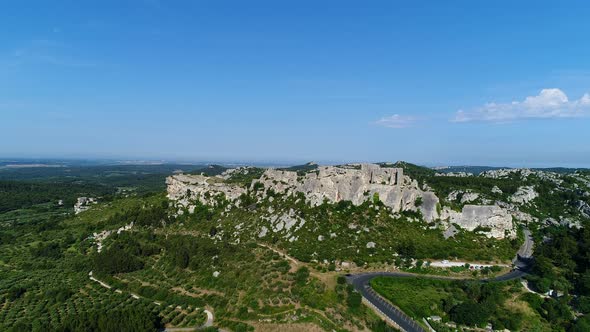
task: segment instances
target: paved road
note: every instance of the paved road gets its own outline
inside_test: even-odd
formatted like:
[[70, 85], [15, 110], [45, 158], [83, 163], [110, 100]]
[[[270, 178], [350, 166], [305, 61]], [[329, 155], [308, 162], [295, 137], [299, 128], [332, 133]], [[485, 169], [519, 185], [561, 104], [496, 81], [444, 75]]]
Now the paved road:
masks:
[[523, 232], [524, 234], [525, 241], [517, 253], [516, 257], [514, 258], [513, 263], [518, 266], [527, 267], [532, 257], [533, 253], [534, 242], [530, 230], [525, 228]]
[[[346, 276], [347, 280], [363, 297], [368, 303], [396, 324], [403, 330], [409, 332], [426, 332], [426, 330], [410, 317], [397, 308], [393, 306], [373, 290], [370, 286], [370, 280], [376, 277], [383, 276], [401, 278], [415, 278], [419, 277], [432, 279], [449, 280], [447, 279], [457, 280], [456, 278], [441, 276], [427, 276], [404, 272], [374, 272]], [[521, 278], [526, 275], [532, 258], [533, 242], [530, 230], [524, 229], [525, 241], [519, 250], [514, 260], [515, 269], [503, 275], [488, 279], [482, 279], [481, 282], [502, 281], [512, 280]]]

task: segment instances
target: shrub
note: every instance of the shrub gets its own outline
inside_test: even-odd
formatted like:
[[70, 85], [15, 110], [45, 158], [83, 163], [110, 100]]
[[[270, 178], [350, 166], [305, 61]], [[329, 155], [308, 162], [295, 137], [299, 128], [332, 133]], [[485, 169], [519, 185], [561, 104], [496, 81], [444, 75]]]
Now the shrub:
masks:
[[477, 326], [486, 323], [490, 315], [490, 314], [483, 305], [472, 301], [468, 301], [460, 304], [452, 308], [449, 314], [451, 319], [456, 323], [471, 326]]
[[362, 302], [362, 295], [355, 291], [353, 292], [351, 292], [348, 294], [347, 303], [350, 309], [355, 310], [359, 308]]

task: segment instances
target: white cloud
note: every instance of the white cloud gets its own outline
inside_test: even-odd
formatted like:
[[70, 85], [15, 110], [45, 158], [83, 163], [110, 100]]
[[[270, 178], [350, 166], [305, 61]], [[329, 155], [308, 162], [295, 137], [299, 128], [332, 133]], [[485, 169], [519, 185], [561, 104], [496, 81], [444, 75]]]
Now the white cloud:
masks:
[[524, 119], [563, 118], [581, 117], [590, 115], [590, 96], [587, 92], [580, 99], [570, 101], [565, 93], [561, 90], [556, 88], [550, 89], [542, 89], [538, 95], [526, 97], [523, 101], [514, 101], [510, 103], [488, 103], [483, 106], [470, 111], [459, 110], [452, 121], [457, 122], [487, 121], [488, 122], [506, 122]]
[[410, 116], [406, 116], [397, 114], [381, 118], [374, 123], [377, 125], [390, 128], [405, 128], [410, 127], [414, 123], [416, 119]]

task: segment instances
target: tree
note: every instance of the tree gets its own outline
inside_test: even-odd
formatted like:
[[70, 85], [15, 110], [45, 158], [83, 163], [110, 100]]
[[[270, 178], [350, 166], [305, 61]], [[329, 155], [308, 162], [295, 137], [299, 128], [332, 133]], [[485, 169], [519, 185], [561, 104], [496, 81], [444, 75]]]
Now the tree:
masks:
[[306, 284], [310, 274], [309, 269], [306, 267], [300, 267], [295, 273], [295, 280], [297, 284], [302, 285]]
[[7, 294], [7, 298], [9, 301], [13, 301], [19, 298], [27, 291], [26, 288], [17, 286], [14, 286], [10, 288]]
[[583, 274], [579, 276], [578, 283], [577, 282], [578, 289], [581, 294], [590, 295], [590, 269], [587, 269]]
[[456, 323], [471, 326], [477, 326], [486, 323], [490, 315], [481, 304], [472, 301], [468, 301], [460, 304], [452, 308], [449, 314], [451, 319]]
[[359, 308], [362, 302], [362, 295], [355, 291], [348, 293], [347, 303], [349, 307], [350, 308], [354, 310]]
[[579, 318], [569, 331], [573, 332], [583, 332], [590, 331], [590, 316], [586, 315], [585, 317]]
[[577, 310], [580, 312], [585, 314], [590, 313], [590, 297], [586, 296], [579, 296], [574, 300], [574, 304]]
[[122, 273], [135, 271], [143, 268], [143, 263], [140, 259], [126, 251], [116, 246], [114, 246], [98, 254], [94, 258], [94, 269], [97, 273], [112, 274]]

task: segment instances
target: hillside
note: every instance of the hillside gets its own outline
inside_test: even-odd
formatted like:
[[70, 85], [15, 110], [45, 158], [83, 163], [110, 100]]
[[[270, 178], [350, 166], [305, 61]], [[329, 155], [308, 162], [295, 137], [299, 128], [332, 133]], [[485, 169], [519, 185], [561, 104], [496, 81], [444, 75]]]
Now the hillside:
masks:
[[[213, 325], [231, 331], [281, 330], [289, 326], [295, 330], [384, 331], [389, 327], [367, 307], [360, 305], [360, 295], [344, 283], [343, 274], [371, 271], [410, 271], [415, 273], [475, 279], [508, 271], [521, 242], [524, 225], [533, 231], [537, 248], [528, 285], [541, 293], [551, 290], [567, 294], [559, 299], [544, 298], [526, 291], [519, 282], [488, 287], [499, 293], [492, 308], [476, 322], [487, 320], [498, 326], [533, 326], [540, 330], [563, 330], [572, 326], [572, 309], [582, 314], [590, 311], [587, 305], [590, 293], [585, 281], [588, 269], [586, 226], [590, 220], [590, 176], [587, 172], [559, 173], [526, 169], [488, 170], [477, 176], [437, 176], [437, 171], [402, 162], [373, 165], [361, 164], [326, 166], [311, 164], [283, 169], [204, 167], [166, 176], [166, 193], [159, 191], [139, 195], [131, 191], [109, 191], [116, 187], [79, 178], [76, 185], [62, 187], [18, 181], [3, 188], [27, 198], [27, 190], [47, 191], [47, 199], [34, 195], [0, 214], [0, 298], [5, 308], [0, 312], [2, 330], [62, 330], [100, 321], [108, 326], [112, 317], [129, 316], [129, 329], [156, 330], [162, 327], [199, 327], [213, 314]], [[472, 322], [457, 314], [472, 293], [488, 290], [471, 287], [469, 283], [453, 284], [431, 283], [423, 289], [407, 287], [413, 283], [379, 282], [384, 297], [399, 301], [389, 290], [405, 291], [424, 301], [454, 292], [462, 294], [453, 302], [425, 306], [423, 302], [399, 302], [408, 312], [441, 315], [444, 320], [456, 319], [468, 325]], [[56, 205], [55, 198], [94, 194], [106, 195], [75, 216], [71, 205]], [[460, 264], [452, 268], [436, 268], [437, 264], [446, 260], [487, 266], [476, 272]], [[51, 180], [61, 184], [64, 179], [51, 174]], [[137, 192], [144, 192], [139, 181]], [[561, 314], [548, 314], [557, 309]]]

